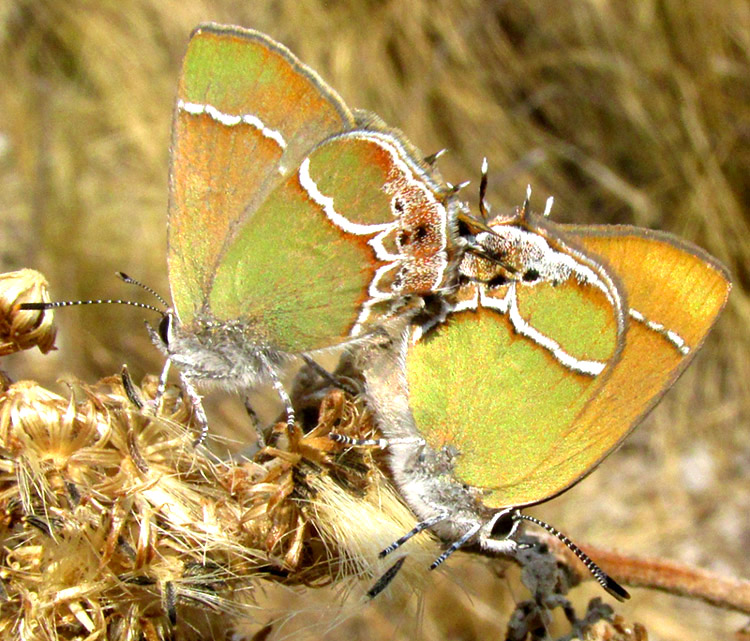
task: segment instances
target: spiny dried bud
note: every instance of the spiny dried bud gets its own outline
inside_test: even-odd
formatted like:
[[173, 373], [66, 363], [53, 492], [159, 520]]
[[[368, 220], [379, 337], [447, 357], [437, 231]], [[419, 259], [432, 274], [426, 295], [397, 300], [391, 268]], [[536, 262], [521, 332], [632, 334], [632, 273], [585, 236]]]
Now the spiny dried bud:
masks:
[[54, 324], [54, 317], [52, 311], [20, 310], [19, 306], [23, 303], [40, 302], [49, 302], [48, 284], [42, 273], [29, 269], [0, 274], [0, 357], [36, 346], [45, 354], [53, 349], [57, 330]]

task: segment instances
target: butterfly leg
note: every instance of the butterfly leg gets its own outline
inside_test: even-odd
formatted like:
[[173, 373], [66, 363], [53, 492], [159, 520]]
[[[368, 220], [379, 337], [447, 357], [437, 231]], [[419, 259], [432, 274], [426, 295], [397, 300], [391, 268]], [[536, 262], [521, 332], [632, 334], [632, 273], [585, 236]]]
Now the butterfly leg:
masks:
[[166, 389], [167, 381], [171, 364], [171, 360], [167, 358], [161, 371], [157, 388], [156, 394], [154, 399], [154, 403], [157, 414], [159, 413], [162, 407], [162, 404]]
[[476, 523], [462, 536], [451, 544], [430, 566], [430, 570], [434, 570], [446, 560], [451, 555], [470, 540], [480, 529], [482, 525], [481, 523]]
[[208, 422], [202, 402], [202, 400], [190, 378], [180, 373], [180, 379], [182, 386], [191, 402], [199, 428], [199, 434], [193, 444], [195, 448], [199, 446], [204, 442], [208, 432]]
[[327, 435], [329, 439], [337, 443], [347, 445], [353, 447], [376, 447], [382, 449], [388, 446], [388, 441], [382, 438], [374, 439], [359, 439], [333, 432], [332, 432]]
[[328, 434], [328, 438], [338, 443], [348, 445], [354, 447], [377, 447], [381, 449], [395, 445], [407, 445], [419, 447], [423, 446], [425, 442], [422, 438], [416, 437], [411, 437], [387, 439], [383, 438], [371, 439], [358, 439], [342, 434], [332, 432]]
[[423, 158], [423, 162], [431, 166], [434, 166], [437, 160], [447, 152], [447, 148], [443, 148], [438, 151]]
[[377, 558], [383, 558], [397, 549], [414, 536], [419, 533], [446, 519], [448, 516], [448, 512], [442, 512], [429, 519], [419, 522], [414, 528], [382, 550], [379, 554]]
[[295, 411], [290, 397], [273, 364], [265, 358], [261, 358], [264, 364], [270, 380], [273, 387], [280, 399], [284, 407], [287, 418], [287, 431], [290, 436], [293, 433], [296, 420]]
[[341, 378], [333, 374], [326, 369], [309, 356], [303, 353], [301, 357], [304, 361], [306, 365], [332, 386], [340, 389], [352, 396], [356, 396], [360, 393], [356, 388], [345, 381]]
[[122, 365], [121, 375], [121, 379], [124, 389], [126, 395], [132, 404], [140, 410], [147, 408], [152, 409], [157, 416], [161, 409], [161, 405], [166, 389], [166, 381], [169, 370], [170, 361], [166, 360], [165, 365], [162, 371], [156, 393], [153, 401], [145, 401], [134, 383], [126, 365]]
[[244, 406], [255, 432], [257, 441], [256, 445], [259, 450], [264, 448], [267, 445], [265, 436], [258, 417], [255, 411], [250, 404], [250, 400], [247, 396], [244, 400]]

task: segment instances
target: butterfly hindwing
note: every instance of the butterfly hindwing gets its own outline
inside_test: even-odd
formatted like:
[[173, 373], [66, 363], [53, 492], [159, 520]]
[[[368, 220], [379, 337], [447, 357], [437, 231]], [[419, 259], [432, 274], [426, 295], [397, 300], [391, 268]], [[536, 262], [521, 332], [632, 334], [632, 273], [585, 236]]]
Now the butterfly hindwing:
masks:
[[427, 293], [441, 288], [450, 276], [451, 218], [456, 199], [441, 181], [412, 161], [398, 139], [372, 131], [359, 130], [329, 138], [304, 157], [296, 171], [272, 192], [254, 214], [253, 225], [245, 225], [237, 234], [218, 268], [209, 301], [212, 313], [219, 320], [242, 319], [263, 341], [289, 353], [328, 347], [359, 335], [372, 322], [389, 313], [391, 304], [401, 296]]

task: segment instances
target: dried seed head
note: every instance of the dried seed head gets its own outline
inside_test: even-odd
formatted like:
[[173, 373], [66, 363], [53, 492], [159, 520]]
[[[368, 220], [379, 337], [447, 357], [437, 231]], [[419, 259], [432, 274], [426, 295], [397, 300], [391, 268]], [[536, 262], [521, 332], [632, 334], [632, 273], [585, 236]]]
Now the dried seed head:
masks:
[[85, 637], [96, 632], [116, 639], [118, 630], [153, 639], [170, 639], [178, 629], [186, 639], [217, 634], [235, 622], [253, 619], [258, 582], [321, 586], [364, 574], [370, 583], [382, 570], [374, 565], [379, 550], [414, 522], [396, 525], [383, 537], [375, 537], [386, 501], [375, 449], [346, 447], [326, 437], [331, 430], [357, 438], [371, 437], [375, 428], [362, 400], [332, 389], [320, 393], [318, 421], [288, 434], [285, 423], [271, 435], [270, 444], [250, 460], [220, 460], [202, 449], [194, 449], [191, 404], [176, 387], [168, 387], [156, 416], [156, 378], [149, 378], [136, 391], [143, 408], [132, 405], [119, 377], [110, 377], [94, 385], [71, 383], [66, 398], [29, 381], [16, 383], [0, 394], [0, 537], [5, 545], [0, 565], [0, 584], [12, 605], [0, 619], [0, 638], [14, 638], [22, 628], [44, 629], [59, 634], [63, 629]]
[[19, 310], [20, 303], [49, 302], [48, 283], [39, 272], [29, 269], [0, 274], [0, 357], [36, 346], [45, 354], [53, 349], [57, 331], [54, 325], [53, 311]]

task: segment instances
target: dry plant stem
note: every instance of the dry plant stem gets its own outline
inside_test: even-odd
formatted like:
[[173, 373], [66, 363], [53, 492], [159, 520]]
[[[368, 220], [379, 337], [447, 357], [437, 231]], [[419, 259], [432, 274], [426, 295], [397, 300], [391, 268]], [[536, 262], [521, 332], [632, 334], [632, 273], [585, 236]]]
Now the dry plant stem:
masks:
[[[750, 581], [728, 578], [706, 570], [664, 559], [634, 557], [609, 550], [581, 545], [581, 549], [592, 558], [617, 581], [629, 586], [657, 589], [668, 593], [697, 599], [724, 609], [750, 614]], [[581, 580], [587, 580], [591, 577], [568, 548], [551, 535], [541, 534], [535, 536], [542, 540], [554, 551], [555, 555], [573, 569]]]

